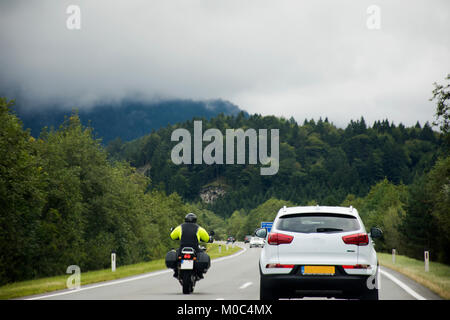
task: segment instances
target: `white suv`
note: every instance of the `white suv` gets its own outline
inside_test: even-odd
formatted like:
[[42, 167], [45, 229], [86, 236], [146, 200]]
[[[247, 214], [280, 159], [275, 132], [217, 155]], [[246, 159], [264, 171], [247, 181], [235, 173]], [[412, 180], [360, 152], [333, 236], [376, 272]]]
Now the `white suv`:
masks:
[[268, 299], [313, 296], [335, 297], [369, 299], [378, 299], [378, 262], [371, 238], [381, 237], [382, 231], [375, 227], [371, 229], [371, 233], [367, 234], [362, 221], [356, 209], [345, 207], [310, 206], [308, 207], [293, 207], [280, 209], [274, 221], [271, 231], [268, 235], [267, 230], [262, 228], [256, 230], [255, 235], [262, 238], [266, 238], [266, 244], [261, 252], [259, 264], [260, 268], [260, 299]]
[[251, 248], [256, 247], [264, 247], [265, 241], [265, 240], [259, 237], [252, 237], [250, 241], [249, 247]]

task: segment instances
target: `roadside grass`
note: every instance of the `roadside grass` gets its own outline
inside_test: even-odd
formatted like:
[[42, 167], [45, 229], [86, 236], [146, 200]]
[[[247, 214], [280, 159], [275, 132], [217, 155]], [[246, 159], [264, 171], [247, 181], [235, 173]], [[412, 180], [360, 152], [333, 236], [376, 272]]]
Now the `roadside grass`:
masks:
[[444, 299], [450, 299], [450, 266], [436, 262], [430, 261], [429, 264], [429, 272], [425, 272], [424, 261], [414, 259], [400, 255], [396, 255], [395, 264], [392, 263], [392, 255], [387, 253], [377, 253], [378, 258], [381, 265], [390, 268], [407, 276], [426, 287], [437, 294]]
[[[10, 299], [39, 294], [58, 290], [67, 289], [66, 282], [70, 274], [65, 274], [60, 276], [48, 277], [39, 279], [24, 281], [8, 284], [0, 287], [0, 299]], [[100, 282], [118, 279], [141, 274], [161, 270], [166, 269], [164, 258], [156, 260], [129, 265], [117, 267], [115, 272], [112, 272], [110, 268], [95, 271], [81, 272], [80, 284], [85, 285]], [[232, 254], [237, 252], [242, 249], [236, 246], [227, 250], [223, 244], [219, 254], [219, 243], [206, 244], [208, 254], [213, 259]]]
[[[243, 249], [237, 246], [228, 245], [228, 249], [226, 248], [226, 244], [224, 243], [214, 243], [212, 244], [208, 244], [207, 248], [207, 252], [210, 256], [212, 260], [213, 259], [233, 254]], [[220, 253], [219, 251], [219, 245], [221, 245]]]

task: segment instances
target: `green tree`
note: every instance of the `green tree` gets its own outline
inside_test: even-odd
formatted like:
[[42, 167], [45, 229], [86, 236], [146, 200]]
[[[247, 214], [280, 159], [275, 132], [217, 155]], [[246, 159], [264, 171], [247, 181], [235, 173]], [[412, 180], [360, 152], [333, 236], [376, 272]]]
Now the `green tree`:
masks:
[[22, 122], [10, 111], [15, 101], [9, 101], [4, 98], [0, 98], [0, 284], [34, 276], [35, 272], [32, 266], [40, 259], [36, 240], [36, 232], [39, 227], [40, 211], [44, 203], [44, 197], [43, 190], [45, 185], [42, 180], [44, 173], [40, 164], [40, 159], [36, 152], [36, 141], [27, 132], [22, 129]]
[[[436, 120], [433, 124], [439, 126], [446, 139], [447, 146], [450, 146], [450, 137], [449, 133], [450, 129], [450, 110], [449, 106], [450, 94], [450, 82], [445, 85], [441, 85], [436, 83], [434, 83], [435, 88], [432, 93], [433, 93], [433, 97], [430, 99], [431, 101], [436, 100], [437, 105], [436, 112], [435, 117], [436, 115]], [[446, 78], [447, 81], [450, 81], [450, 74], [448, 74]]]
[[431, 200], [432, 209], [431, 213], [436, 221], [436, 234], [437, 258], [438, 260], [446, 263], [450, 263], [450, 157], [446, 157], [437, 161], [435, 165], [428, 175], [427, 190]]
[[365, 225], [368, 229], [374, 226], [380, 227], [384, 231], [383, 239], [376, 240], [377, 246], [377, 250], [389, 250], [393, 248], [399, 249], [402, 244], [399, 229], [401, 222], [405, 215], [405, 210], [404, 208], [408, 198], [408, 194], [406, 186], [402, 185], [395, 185], [385, 179], [370, 188], [370, 192], [364, 198], [357, 198], [352, 195], [347, 196], [346, 200], [341, 204], [347, 206], [351, 205], [357, 209]]
[[243, 239], [246, 234], [244, 228], [245, 221], [245, 217], [244, 213], [239, 210], [237, 210], [233, 212], [233, 213], [227, 220], [227, 235], [233, 236], [237, 239], [239, 240], [243, 240]]
[[[423, 250], [432, 250], [435, 246], [435, 238], [436, 222], [432, 214], [432, 200], [428, 192], [426, 175], [416, 176], [413, 182], [408, 188], [409, 196], [405, 208], [406, 214], [399, 227], [399, 229], [402, 234], [403, 243], [405, 244], [404, 248], [406, 255], [419, 259], [423, 259]], [[430, 257], [435, 258], [434, 254]]]

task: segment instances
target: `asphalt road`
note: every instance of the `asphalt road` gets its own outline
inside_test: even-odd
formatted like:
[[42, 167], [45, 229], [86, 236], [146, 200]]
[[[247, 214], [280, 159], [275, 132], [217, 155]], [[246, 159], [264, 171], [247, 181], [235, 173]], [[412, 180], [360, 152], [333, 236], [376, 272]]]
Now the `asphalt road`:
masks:
[[[248, 247], [248, 245], [240, 244], [245, 249], [234, 255], [213, 260], [211, 267], [204, 279], [197, 283], [193, 294], [187, 295], [182, 294], [180, 285], [177, 280], [173, 278], [171, 270], [164, 270], [128, 278], [84, 286], [77, 290], [65, 290], [26, 298], [30, 299], [81, 299], [85, 300], [102, 299], [107, 299], [123, 300], [127, 299], [190, 300], [259, 300], [259, 277], [258, 262], [261, 249]], [[406, 277], [392, 270], [381, 267], [380, 300], [408, 300], [421, 299], [432, 300], [441, 298], [426, 288]]]

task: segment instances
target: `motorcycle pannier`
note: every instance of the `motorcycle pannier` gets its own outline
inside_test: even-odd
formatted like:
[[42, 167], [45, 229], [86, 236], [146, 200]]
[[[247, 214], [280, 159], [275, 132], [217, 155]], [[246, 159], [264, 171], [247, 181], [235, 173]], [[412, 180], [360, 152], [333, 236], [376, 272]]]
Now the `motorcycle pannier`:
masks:
[[198, 257], [197, 264], [198, 268], [203, 272], [205, 272], [209, 269], [210, 265], [210, 258], [208, 254], [202, 251], [199, 251], [197, 254], [197, 259]]
[[175, 250], [170, 250], [166, 255], [165, 261], [167, 269], [168, 268], [173, 269], [177, 267], [177, 255]]

